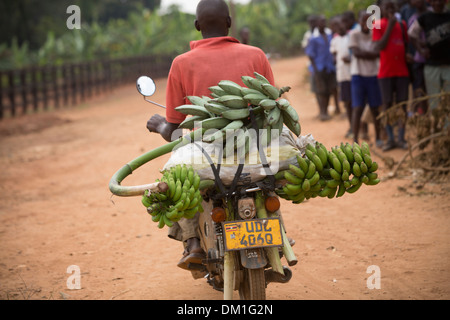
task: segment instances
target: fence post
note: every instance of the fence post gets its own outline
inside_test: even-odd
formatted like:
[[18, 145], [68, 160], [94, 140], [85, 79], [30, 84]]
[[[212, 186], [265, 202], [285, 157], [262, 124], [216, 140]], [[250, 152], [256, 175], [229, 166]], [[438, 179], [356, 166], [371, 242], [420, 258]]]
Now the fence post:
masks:
[[26, 113], [28, 107], [27, 90], [27, 85], [26, 76], [28, 72], [28, 70], [26, 70], [22, 69], [21, 71], [20, 69], [20, 74], [21, 90], [23, 106], [23, 114], [27, 114]]
[[70, 80], [70, 85], [72, 96], [72, 105], [75, 105], [77, 100], [77, 92], [76, 79], [75, 66], [76, 65], [72, 64], [70, 66], [70, 76], [71, 82]]
[[53, 66], [51, 72], [51, 81], [52, 79], [54, 94], [53, 92], [54, 104], [55, 108], [59, 108], [60, 106], [59, 102], [59, 98], [58, 71], [59, 67], [55, 66]]
[[31, 69], [32, 77], [32, 82], [31, 86], [33, 101], [33, 108], [35, 112], [37, 112], [39, 104], [38, 93], [38, 84], [37, 75], [38, 71], [36, 67], [34, 67]]
[[0, 119], [2, 119], [4, 115], [4, 111], [3, 96], [3, 72], [0, 72]]
[[14, 75], [14, 71], [12, 70], [8, 72], [9, 93], [10, 107], [10, 111], [12, 116], [15, 116], [16, 112], [15, 97], [15, 92]]

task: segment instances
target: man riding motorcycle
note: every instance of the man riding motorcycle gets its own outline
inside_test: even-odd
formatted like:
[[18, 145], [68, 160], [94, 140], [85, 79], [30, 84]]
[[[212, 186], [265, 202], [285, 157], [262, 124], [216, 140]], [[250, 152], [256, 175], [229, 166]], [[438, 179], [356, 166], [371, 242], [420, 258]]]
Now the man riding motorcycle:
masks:
[[[195, 27], [202, 35], [202, 40], [194, 41], [190, 43], [191, 50], [174, 58], [168, 77], [166, 95], [166, 118], [156, 114], [148, 120], [147, 127], [149, 131], [158, 133], [167, 141], [173, 141], [181, 136], [181, 132], [177, 131], [179, 125], [187, 116], [176, 111], [176, 107], [189, 103], [186, 97], [191, 96], [206, 96], [210, 94], [209, 87], [214, 86], [221, 80], [230, 80], [242, 85], [241, 76], [252, 75], [256, 72], [262, 74], [274, 85], [274, 76], [267, 57], [261, 49], [251, 46], [242, 44], [236, 39], [227, 35], [232, 24], [228, 6], [224, 0], [203, 0], [198, 3], [196, 14]], [[185, 243], [185, 250], [178, 266], [187, 270], [189, 264], [200, 264], [205, 255], [200, 243], [198, 232], [198, 219], [199, 213], [192, 219], [182, 219], [169, 229], [169, 237]]]

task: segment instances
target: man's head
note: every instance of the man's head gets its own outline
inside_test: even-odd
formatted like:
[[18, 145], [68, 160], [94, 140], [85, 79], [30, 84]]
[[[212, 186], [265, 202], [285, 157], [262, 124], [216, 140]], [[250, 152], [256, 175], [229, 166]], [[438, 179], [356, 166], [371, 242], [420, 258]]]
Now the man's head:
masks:
[[325, 16], [324, 15], [320, 15], [318, 18], [318, 22], [317, 27], [318, 28], [320, 33], [324, 33], [327, 26], [327, 20]]
[[318, 21], [318, 16], [316, 15], [310, 15], [307, 20], [311, 30], [315, 29], [317, 27]]
[[229, 10], [228, 6], [224, 0], [201, 0], [197, 7], [195, 24], [195, 28], [202, 33], [203, 38], [209, 38], [214, 37], [227, 36], [231, 25], [231, 18], [229, 14]]
[[446, 3], [449, 1], [447, 0], [430, 0], [427, 2], [429, 2], [432, 8], [435, 13], [441, 13], [445, 11]]
[[359, 22], [361, 29], [362, 32], [366, 34], [367, 34], [371, 31], [370, 30], [367, 24], [368, 19], [371, 17], [371, 14], [369, 13], [365, 10], [361, 10], [359, 13]]
[[342, 20], [347, 30], [351, 30], [356, 22], [356, 18], [354, 12], [352, 11], [347, 11], [342, 14]]
[[397, 2], [396, 2], [393, 0], [379, 0], [378, 3], [379, 8], [380, 6], [381, 12], [381, 16], [386, 18], [390, 16], [392, 16], [398, 11]]
[[426, 0], [410, 0], [410, 6], [416, 9], [421, 9], [426, 8]]

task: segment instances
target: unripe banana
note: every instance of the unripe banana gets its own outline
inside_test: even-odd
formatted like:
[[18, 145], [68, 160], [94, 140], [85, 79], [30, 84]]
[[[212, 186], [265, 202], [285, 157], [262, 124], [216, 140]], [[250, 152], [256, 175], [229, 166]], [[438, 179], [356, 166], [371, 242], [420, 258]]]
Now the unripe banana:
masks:
[[283, 190], [286, 194], [291, 196], [296, 195], [302, 191], [302, 185], [298, 185], [288, 184], [284, 187], [283, 186]]
[[310, 182], [311, 187], [316, 185], [318, 182], [320, 178], [320, 176], [319, 172], [315, 171], [317, 172], [313, 175], [313, 177], [309, 179], [309, 184]]
[[361, 162], [360, 166], [359, 164], [361, 171], [361, 173], [364, 174], [368, 172], [368, 168], [365, 162]]
[[246, 102], [252, 105], [256, 106], [260, 105], [261, 101], [269, 99], [266, 96], [261, 93], [255, 94], [257, 93], [253, 93], [245, 96], [243, 98]]
[[299, 193], [298, 195], [291, 199], [294, 204], [298, 204], [302, 203], [305, 199], [305, 193], [303, 192]]
[[344, 181], [348, 181], [349, 179], [349, 171], [345, 170], [344, 170], [341, 176], [341, 180]]
[[293, 184], [297, 185], [302, 183], [302, 179], [301, 179], [293, 174], [292, 175], [289, 171], [285, 171], [284, 176], [287, 181]]
[[338, 158], [336, 157], [337, 156], [333, 157], [332, 161], [332, 165], [333, 167], [337, 172], [341, 174], [342, 172], [342, 165]]
[[241, 96], [245, 98], [246, 95], [254, 94], [257, 95], [262, 95], [266, 97], [264, 98], [268, 98], [267, 96], [263, 94], [259, 91], [254, 89], [251, 89], [246, 87], [242, 87], [241, 92]]
[[209, 102], [204, 105], [204, 106], [206, 110], [214, 114], [219, 115], [228, 110], [230, 110], [231, 109], [217, 102]]
[[355, 161], [353, 165], [353, 173], [356, 177], [360, 177], [362, 173], [360, 167], [356, 161]]
[[176, 186], [176, 190], [174, 195], [172, 199], [172, 200], [174, 203], [178, 202], [178, 201], [180, 198], [182, 194], [182, 188], [181, 181], [179, 180], [177, 180]]
[[296, 110], [290, 105], [284, 110], [283, 110], [290, 118], [294, 122], [298, 122], [299, 120], [299, 116]]
[[350, 163], [351, 165], [354, 161], [354, 157], [352, 149], [350, 145], [351, 144], [346, 144], [343, 150], [347, 157], [347, 159]]
[[354, 185], [351, 187], [347, 189], [346, 188], [346, 192], [351, 193], [356, 193], [354, 192], [358, 191], [362, 184], [362, 181], [360, 181], [355, 185]]
[[242, 76], [241, 79], [246, 86], [251, 89], [256, 90], [262, 93], [262, 86], [261, 88], [262, 82], [255, 78], [248, 76]]
[[265, 109], [263, 110], [271, 110], [275, 108], [277, 108], [277, 102], [275, 100], [267, 99], [262, 99], [264, 100], [260, 100], [259, 105]]
[[337, 192], [337, 188], [338, 190], [337, 186], [336, 188], [333, 188], [331, 189], [329, 195], [328, 193], [328, 198], [330, 199], [334, 198]]
[[370, 180], [372, 181], [377, 179], [378, 178], [378, 174], [373, 172], [369, 172], [365, 175], [367, 175], [369, 179]]
[[243, 97], [235, 95], [227, 95], [219, 97], [217, 101], [225, 106], [234, 109], [248, 108], [248, 103]]
[[341, 180], [341, 174], [336, 170], [332, 168], [330, 168], [330, 172], [329, 170], [331, 176], [334, 180], [339, 181]]
[[374, 172], [378, 170], [378, 163], [374, 161], [370, 167], [369, 170], [369, 172]]
[[185, 183], [188, 171], [188, 169], [186, 165], [183, 165], [181, 168], [180, 179], [182, 183]]
[[275, 100], [279, 98], [280, 96], [280, 90], [272, 85], [267, 83], [262, 83], [261, 86], [262, 90], [271, 98]]
[[177, 184], [179, 179], [180, 181], [182, 167], [180, 166], [182, 165], [178, 164], [175, 167], [175, 179], [177, 180]]
[[363, 160], [362, 156], [358, 153], [354, 153], [354, 158], [356, 163], [360, 164], [364, 161]]
[[[318, 155], [314, 153], [310, 150], [307, 149], [305, 152], [305, 153], [310, 160], [315, 164], [316, 168], [319, 172], [323, 170], [323, 166], [322, 162], [318, 156]], [[310, 144], [309, 146], [311, 146]]]
[[305, 190], [305, 192], [310, 190], [311, 185], [309, 180], [307, 179], [305, 179], [302, 184], [301, 186], [303, 190], [304, 192]]
[[351, 167], [350, 163], [346, 158], [342, 163], [342, 168], [343, 172], [348, 171], [346, 172], [351, 172]]
[[336, 196], [336, 198], [342, 197], [345, 194], [346, 190], [345, 185], [344, 187], [344, 182], [341, 182], [339, 185], [338, 190]]
[[316, 171], [316, 167], [314, 163], [312, 162], [310, 162], [308, 168], [308, 169], [305, 176], [306, 179], [311, 179], [314, 175]]
[[332, 188], [336, 188], [340, 183], [340, 181], [333, 179], [332, 180], [328, 180], [326, 186], [332, 189]]
[[363, 159], [368, 168], [370, 168], [373, 162], [371, 158], [370, 154], [364, 154], [363, 152]]
[[268, 111], [266, 111], [266, 117], [269, 125], [273, 125], [278, 122], [281, 115], [281, 110], [278, 108], [273, 108], [272, 110]]
[[231, 122], [231, 120], [221, 117], [215, 117], [207, 119], [206, 119], [201, 122], [201, 125], [203, 129], [221, 129], [227, 125]]
[[298, 155], [297, 156], [297, 161], [299, 165], [300, 169], [301, 169], [306, 173], [308, 171], [309, 165], [306, 160], [302, 157]]
[[213, 93], [219, 97], [222, 96], [227, 95], [229, 94], [220, 87], [218, 86], [211, 86], [213, 87], [209, 87], [209, 90]]
[[211, 115], [206, 109], [206, 108], [202, 106], [190, 105], [183, 105], [175, 108], [175, 110], [179, 112], [187, 115], [202, 116], [206, 117], [210, 117]]
[[229, 110], [222, 113], [222, 117], [226, 118], [226, 119], [234, 121], [235, 120], [239, 120], [248, 118], [250, 114], [250, 112], [248, 108], [243, 109]]
[[290, 171], [296, 176], [301, 179], [304, 179], [305, 177], [305, 172], [300, 168], [294, 165], [290, 164], [289, 167]]
[[254, 74], [255, 78], [261, 82], [262, 83], [270, 84], [269, 80], [265, 77], [259, 73], [255, 71]]
[[223, 80], [218, 83], [218, 86], [230, 95], [232, 95], [241, 96], [241, 92], [242, 86], [232, 81], [227, 80]]
[[187, 99], [194, 105], [200, 106], [204, 106], [204, 105], [207, 101], [204, 99], [200, 97], [196, 96], [187, 96]]
[[200, 184], [201, 178], [197, 173], [195, 174], [194, 175], [194, 179], [192, 184], [195, 189], [198, 190]]
[[362, 154], [363, 155], [365, 154], [370, 155], [370, 151], [369, 146], [367, 142], [363, 141], [361, 144], [361, 148]]
[[319, 146], [320, 147], [316, 148], [317, 150], [317, 155], [319, 158], [321, 162], [323, 167], [325, 167], [327, 164], [328, 163], [327, 156], [326, 152]]
[[287, 99], [281, 98], [283, 99], [280, 99], [276, 101], [276, 105], [282, 110], [286, 110], [291, 106], [289, 101]]
[[195, 128], [195, 124], [198, 123], [208, 118], [205, 116], [190, 116], [192, 117], [187, 117], [181, 124], [180, 122], [179, 128], [187, 129], [191, 130]]

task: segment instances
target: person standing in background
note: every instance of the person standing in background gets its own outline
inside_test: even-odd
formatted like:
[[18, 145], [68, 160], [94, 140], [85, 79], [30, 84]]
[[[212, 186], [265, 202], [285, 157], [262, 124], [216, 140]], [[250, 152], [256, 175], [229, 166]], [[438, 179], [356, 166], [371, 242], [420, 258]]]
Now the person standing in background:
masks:
[[398, 123], [398, 140], [395, 139], [393, 125], [388, 117], [385, 128], [388, 139], [382, 150], [387, 151], [398, 147], [403, 149], [407, 149], [407, 144], [405, 138], [406, 106], [406, 102], [409, 96], [409, 73], [406, 59], [408, 38], [407, 37], [407, 27], [405, 22], [397, 18], [397, 8], [396, 3], [392, 0], [381, 0], [377, 2], [380, 7], [382, 17], [379, 23], [379, 28], [374, 28], [372, 34], [375, 52], [380, 53], [380, 63], [378, 76], [381, 93], [385, 110], [389, 109], [395, 104], [402, 104], [404, 116]]
[[[425, 59], [424, 75], [426, 87], [428, 95], [439, 95], [442, 91], [450, 93], [450, 12], [446, 8], [447, 0], [429, 0], [433, 11], [428, 11], [417, 18], [411, 27], [408, 33], [411, 37], [415, 46], [418, 51]], [[435, 97], [429, 100], [429, 107], [432, 111], [437, 108], [439, 99]], [[425, 35], [425, 41], [421, 40], [420, 35], [422, 31]]]
[[330, 51], [330, 43], [333, 35], [326, 33], [327, 21], [324, 15], [319, 17], [318, 26], [319, 36], [313, 37], [310, 39], [305, 51], [310, 60], [314, 74], [315, 88], [315, 92], [319, 108], [319, 118], [322, 122], [331, 119], [328, 110], [329, 101], [336, 89], [336, 68], [335, 68], [333, 56]]
[[384, 145], [381, 139], [380, 121], [378, 118], [379, 112], [382, 102], [380, 90], [377, 76], [379, 67], [379, 54], [373, 50], [374, 45], [372, 41], [372, 36], [371, 32], [366, 23], [371, 15], [364, 10], [360, 12], [359, 19], [361, 28], [356, 29], [350, 32], [349, 43], [348, 45], [352, 52], [351, 71], [352, 78], [351, 82], [352, 102], [353, 111], [352, 112], [352, 124], [354, 139], [355, 142], [359, 143], [359, 134], [361, 122], [361, 118], [367, 104], [368, 104], [375, 128], [375, 136], [376, 146], [380, 148]]
[[330, 45], [330, 52], [334, 55], [336, 67], [336, 78], [338, 85], [339, 99], [344, 105], [349, 123], [349, 128], [345, 136], [350, 137], [352, 133], [351, 121], [352, 117], [351, 112], [352, 114], [351, 78], [350, 65], [351, 59], [349, 47], [348, 45], [349, 37], [346, 26], [342, 18], [336, 21], [337, 34], [332, 38]]

